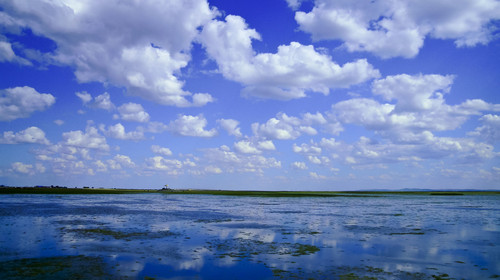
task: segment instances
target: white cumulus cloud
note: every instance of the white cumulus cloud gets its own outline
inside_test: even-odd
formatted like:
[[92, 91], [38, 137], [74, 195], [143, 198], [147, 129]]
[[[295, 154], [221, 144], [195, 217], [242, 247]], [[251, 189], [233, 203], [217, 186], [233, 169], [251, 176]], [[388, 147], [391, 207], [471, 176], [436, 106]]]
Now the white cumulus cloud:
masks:
[[227, 146], [224, 145], [218, 148], [214, 148], [206, 149], [204, 155], [205, 161], [209, 163], [209, 166], [218, 168], [226, 173], [240, 172], [247, 173], [255, 173], [260, 174], [264, 172], [264, 169], [275, 168], [281, 168], [281, 162], [272, 157], [265, 157], [261, 155], [250, 153], [238, 153], [234, 152]]
[[422, 133], [429, 131], [444, 131], [457, 129], [472, 115], [477, 115], [489, 110], [496, 111], [500, 109], [498, 104], [491, 104], [481, 100], [468, 100], [460, 104], [452, 105], [447, 104], [444, 95], [450, 92], [454, 76], [432, 75], [403, 75], [390, 76], [373, 82], [373, 93], [382, 97], [388, 101], [392, 101], [396, 104], [386, 103], [381, 103], [373, 99], [365, 98], [355, 98], [339, 102], [332, 106], [332, 113], [335, 119], [343, 123], [361, 125], [368, 129], [376, 132], [395, 141], [410, 142], [417, 140], [422, 137]]
[[144, 134], [140, 131], [136, 131], [126, 132], [125, 127], [120, 123], [117, 124], [112, 126], [108, 126], [106, 129], [102, 124], [100, 128], [106, 136], [122, 140], [131, 140], [136, 141], [144, 139]]
[[[0, 40], [0, 62], [14, 62], [23, 65], [31, 65], [31, 62], [21, 57], [17, 56], [12, 48], [12, 46], [9, 42], [3, 41]], [[2, 39], [1, 36], [0, 39]]]
[[0, 121], [9, 121], [21, 118], [26, 118], [36, 111], [44, 111], [55, 103], [55, 98], [52, 94], [40, 93], [31, 87], [25, 86], [23, 87], [17, 87], [0, 90]]
[[149, 114], [148, 113], [144, 111], [144, 109], [141, 104], [140, 104], [129, 102], [118, 107], [118, 110], [120, 114], [120, 118], [127, 121], [142, 122], [148, 122], [150, 118]]
[[228, 15], [224, 21], [214, 20], [205, 25], [199, 39], [206, 48], [208, 54], [217, 62], [220, 72], [228, 79], [242, 83], [246, 86], [241, 93], [245, 96], [286, 100], [305, 97], [307, 91], [321, 92], [328, 95], [331, 88], [344, 88], [367, 81], [380, 75], [378, 71], [364, 59], [346, 63], [341, 66], [332, 61], [331, 57], [317, 52], [312, 45], [305, 46], [297, 42], [292, 42], [288, 45], [282, 45], [278, 47], [277, 53], [267, 53], [255, 54], [252, 45], [252, 39], [260, 39], [260, 35], [253, 29], [249, 29], [244, 19], [238, 16]]
[[284, 113], [278, 113], [277, 116], [270, 119], [265, 123], [261, 124], [257, 123], [253, 123], [251, 126], [253, 132], [256, 137], [264, 139], [291, 140], [295, 139], [303, 134], [316, 135], [318, 131], [310, 125], [316, 124], [323, 124], [323, 117], [319, 118], [320, 114], [313, 118], [310, 113], [306, 114], [301, 118], [290, 116]]
[[88, 126], [85, 132], [80, 130], [65, 132], [62, 135], [63, 141], [61, 142], [65, 145], [74, 147], [91, 149], [104, 150], [106, 151], [109, 150], [109, 147], [104, 136], [100, 135], [96, 127]]
[[81, 100], [83, 104], [92, 108], [96, 108], [105, 110], [110, 111], [115, 109], [115, 105], [112, 103], [111, 99], [110, 94], [106, 92], [93, 98], [90, 94], [84, 91], [82, 92], [76, 92], [75, 95]]
[[487, 114], [480, 118], [483, 125], [478, 127], [472, 132], [469, 133], [469, 135], [476, 136], [480, 138], [485, 140], [490, 143], [496, 143], [500, 141], [500, 115]]
[[8, 144], [29, 143], [34, 143], [47, 145], [50, 144], [49, 140], [45, 137], [45, 132], [39, 128], [33, 126], [21, 131], [15, 133], [12, 131], [7, 131], [3, 133], [3, 137], [0, 140], [0, 144]]
[[[426, 37], [455, 40], [456, 46], [474, 46], [478, 44], [486, 44], [494, 38], [495, 27], [491, 22], [500, 19], [500, 3], [495, 0], [485, 0], [481, 1], [471, 0], [448, 1], [444, 0], [429, 0], [413, 1], [409, 0], [395, 1], [390, 0], [376, 1], [350, 1], [316, 0], [314, 8], [309, 12], [297, 11], [295, 17], [300, 29], [311, 34], [314, 40], [341, 40], [348, 51], [366, 51], [371, 52], [383, 58], [397, 57], [399, 56], [408, 58], [416, 56], [423, 45]], [[290, 1], [288, 5], [295, 6], [295, 1]]]
[[206, 137], [213, 137], [217, 134], [217, 130], [213, 128], [209, 130], [204, 129], [206, 128], [208, 121], [201, 115], [196, 116], [186, 115], [179, 115], [177, 119], [170, 122], [168, 126], [168, 130], [172, 132], [183, 136]]
[[225, 130], [226, 130], [229, 135], [233, 135], [237, 137], [241, 137], [242, 135], [240, 128], [237, 126], [239, 126], [239, 122], [237, 120], [231, 119], [220, 119], [216, 122]]
[[[106, 1], [93, 0], [89, 1], [72, 1], [68, 0], [53, 2], [23, 1], [3, 1], [0, 17], [8, 19], [10, 30], [29, 28], [37, 35], [46, 37], [56, 42], [57, 48], [53, 53], [45, 54], [50, 62], [72, 66], [75, 70], [75, 76], [79, 82], [101, 82], [126, 87], [129, 93], [161, 104], [184, 107], [193, 106], [202, 106], [214, 99], [207, 93], [191, 93], [182, 89], [184, 84], [180, 76], [180, 70], [186, 66], [191, 58], [189, 54], [192, 42], [199, 32], [198, 28], [213, 18], [215, 12], [211, 10], [206, 0], [168, 1], [156, 0], [143, 2], [114, 0]], [[3, 43], [3, 57], [13, 56]]]
[[153, 153], [165, 156], [170, 156], [172, 155], [172, 151], [168, 148], [159, 146], [160, 145], [153, 145], [152, 144], [151, 149]]
[[33, 174], [33, 165], [29, 164], [25, 164], [20, 162], [13, 162], [11, 166], [13, 171], [18, 173], [27, 174]]
[[292, 165], [293, 168], [302, 170], [306, 170], [308, 169], [306, 163], [304, 162], [293, 162]]

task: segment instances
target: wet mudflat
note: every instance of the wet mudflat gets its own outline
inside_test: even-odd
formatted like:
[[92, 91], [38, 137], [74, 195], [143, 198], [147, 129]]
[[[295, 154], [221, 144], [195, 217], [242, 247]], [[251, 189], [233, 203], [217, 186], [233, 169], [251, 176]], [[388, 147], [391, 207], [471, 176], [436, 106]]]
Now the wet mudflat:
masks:
[[154, 194], [88, 195], [34, 195], [24, 194], [0, 196], [0, 279], [171, 279], [369, 279], [477, 279], [500, 278], [500, 196], [493, 195], [455, 196], [391, 195], [348, 197], [259, 197], [176, 194]]

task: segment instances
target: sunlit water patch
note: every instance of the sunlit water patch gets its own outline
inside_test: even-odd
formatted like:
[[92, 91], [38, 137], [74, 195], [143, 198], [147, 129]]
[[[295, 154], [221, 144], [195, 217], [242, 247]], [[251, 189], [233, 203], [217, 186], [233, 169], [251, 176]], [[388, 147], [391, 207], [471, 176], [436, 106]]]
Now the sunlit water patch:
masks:
[[496, 196], [418, 196], [388, 195], [377, 197], [336, 197], [324, 198], [302, 197], [289, 198], [194, 195], [136, 194], [128, 195], [0, 195], [0, 279], [94, 278], [111, 279], [194, 279], [220, 279], [224, 278], [249, 279], [356, 279], [366, 277], [382, 279], [479, 279], [500, 277], [500, 199]]

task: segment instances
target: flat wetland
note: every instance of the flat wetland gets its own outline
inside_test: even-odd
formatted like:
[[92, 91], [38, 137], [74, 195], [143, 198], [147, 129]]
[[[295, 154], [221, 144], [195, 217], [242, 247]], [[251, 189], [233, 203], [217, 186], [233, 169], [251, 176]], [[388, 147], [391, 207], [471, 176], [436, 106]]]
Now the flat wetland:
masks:
[[479, 279], [500, 278], [500, 192], [279, 192], [188, 190], [143, 190], [51, 188], [8, 188], [0, 187], [0, 279], [314, 279]]

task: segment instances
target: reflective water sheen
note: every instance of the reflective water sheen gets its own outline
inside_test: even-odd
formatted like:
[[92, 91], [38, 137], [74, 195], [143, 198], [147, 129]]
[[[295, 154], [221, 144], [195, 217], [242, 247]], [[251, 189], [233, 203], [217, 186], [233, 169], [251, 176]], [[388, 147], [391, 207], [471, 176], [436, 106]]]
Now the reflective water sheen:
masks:
[[500, 196], [451, 196], [385, 195], [378, 197], [280, 198], [197, 195], [134, 194], [127, 195], [0, 195], [0, 279], [46, 278], [165, 279], [290, 279], [358, 279], [364, 277], [373, 277], [379, 279], [471, 279], [500, 278]]

